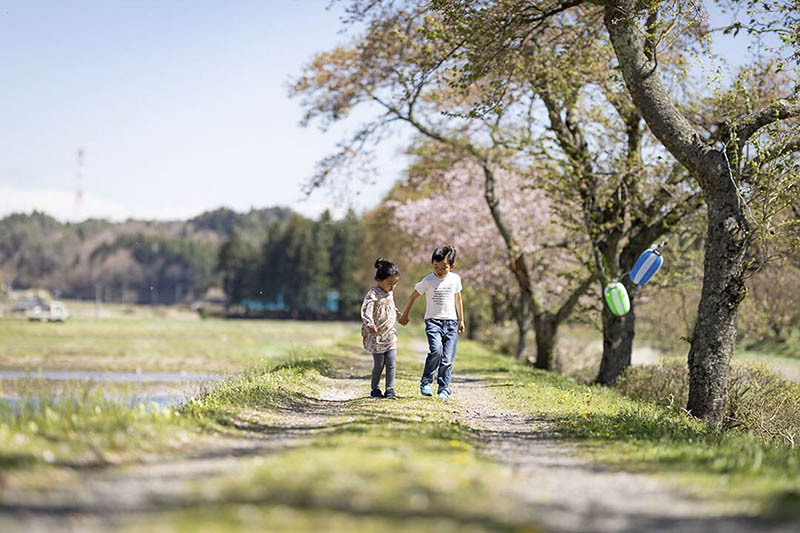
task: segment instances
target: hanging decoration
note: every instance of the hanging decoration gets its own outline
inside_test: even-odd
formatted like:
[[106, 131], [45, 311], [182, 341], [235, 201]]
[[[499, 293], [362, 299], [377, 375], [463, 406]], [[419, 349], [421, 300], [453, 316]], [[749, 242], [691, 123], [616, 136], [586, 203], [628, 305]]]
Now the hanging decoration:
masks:
[[645, 285], [656, 273], [661, 267], [663, 263], [663, 258], [658, 248], [645, 250], [639, 257], [630, 273], [630, 278], [633, 283], [640, 286]]
[[617, 316], [621, 316], [624, 315], [630, 311], [630, 300], [624, 285], [616, 280], [612, 280], [606, 287], [604, 291], [605, 299], [612, 313]]

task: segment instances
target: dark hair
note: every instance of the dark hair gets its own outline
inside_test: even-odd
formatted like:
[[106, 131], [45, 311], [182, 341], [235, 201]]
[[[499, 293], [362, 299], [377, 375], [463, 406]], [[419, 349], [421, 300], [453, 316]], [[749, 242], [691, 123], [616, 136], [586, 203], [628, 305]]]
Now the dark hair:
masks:
[[393, 276], [399, 276], [399, 271], [396, 265], [390, 261], [385, 260], [381, 258], [378, 258], [375, 263], [376, 272], [375, 277], [375, 281], [381, 281]]
[[437, 247], [433, 252], [431, 262], [436, 262], [446, 260], [451, 267], [455, 264], [456, 254], [456, 250], [454, 246], [448, 244]]

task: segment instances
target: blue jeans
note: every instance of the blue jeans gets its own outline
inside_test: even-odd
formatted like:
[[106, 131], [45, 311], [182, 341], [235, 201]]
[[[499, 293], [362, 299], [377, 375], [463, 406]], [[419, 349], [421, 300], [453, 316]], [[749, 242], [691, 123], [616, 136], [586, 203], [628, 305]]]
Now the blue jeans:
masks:
[[421, 381], [421, 385], [433, 383], [434, 373], [438, 370], [438, 391], [446, 390], [449, 395], [452, 368], [455, 357], [458, 335], [458, 324], [456, 320], [438, 319], [425, 319], [425, 329], [429, 347], [429, 352], [426, 359]]

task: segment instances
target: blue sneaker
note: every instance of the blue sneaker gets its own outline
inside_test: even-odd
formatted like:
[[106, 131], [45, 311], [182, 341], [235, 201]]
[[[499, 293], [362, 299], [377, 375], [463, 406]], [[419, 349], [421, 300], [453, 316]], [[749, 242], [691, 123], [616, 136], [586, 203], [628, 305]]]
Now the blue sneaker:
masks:
[[440, 390], [438, 393], [438, 398], [444, 402], [448, 402], [450, 394], [445, 390]]
[[431, 396], [433, 395], [432, 390], [432, 384], [428, 383], [426, 384], [421, 385], [420, 390], [421, 395], [426, 396]]

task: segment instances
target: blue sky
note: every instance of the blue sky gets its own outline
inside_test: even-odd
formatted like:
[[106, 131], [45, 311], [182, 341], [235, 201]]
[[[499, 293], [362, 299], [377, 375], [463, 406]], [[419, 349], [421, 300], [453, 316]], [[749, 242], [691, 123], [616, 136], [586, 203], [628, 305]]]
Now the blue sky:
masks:
[[[303, 201], [299, 186], [312, 174], [315, 162], [329, 153], [348, 125], [323, 135], [316, 127], [300, 128], [301, 109], [298, 101], [288, 99], [286, 84], [315, 53], [344, 41], [337, 12], [325, 10], [330, 0], [196, 1], [0, 1], [0, 151], [0, 215], [39, 207], [62, 219], [81, 219], [87, 216], [181, 218], [223, 205], [240, 210], [281, 204], [313, 217], [327, 207], [342, 207], [322, 191]], [[379, 155], [382, 172], [353, 205], [358, 208], [373, 206], [399, 175], [404, 163], [395, 146], [386, 145]], [[77, 204], [76, 150], [81, 146], [85, 151], [82, 181], [84, 200]]]
[[[0, 0], [0, 216], [16, 211], [44, 210], [61, 219], [77, 220], [92, 216], [110, 217], [185, 218], [223, 205], [239, 210], [276, 205], [287, 205], [310, 217], [328, 207], [340, 211], [344, 205], [324, 190], [303, 201], [300, 186], [313, 173], [314, 163], [332, 151], [337, 140], [357, 123], [344, 124], [327, 133], [297, 125], [303, 113], [298, 101], [288, 99], [286, 84], [315, 53], [345, 41], [337, 11], [325, 10], [331, 0], [239, 0], [232, 2], [191, 0], [85, 1]], [[400, 175], [406, 160], [398, 153], [406, 137], [401, 136], [381, 147], [374, 184], [353, 200], [353, 208], [372, 207]], [[77, 204], [76, 150], [85, 149], [82, 183], [85, 199]]]

